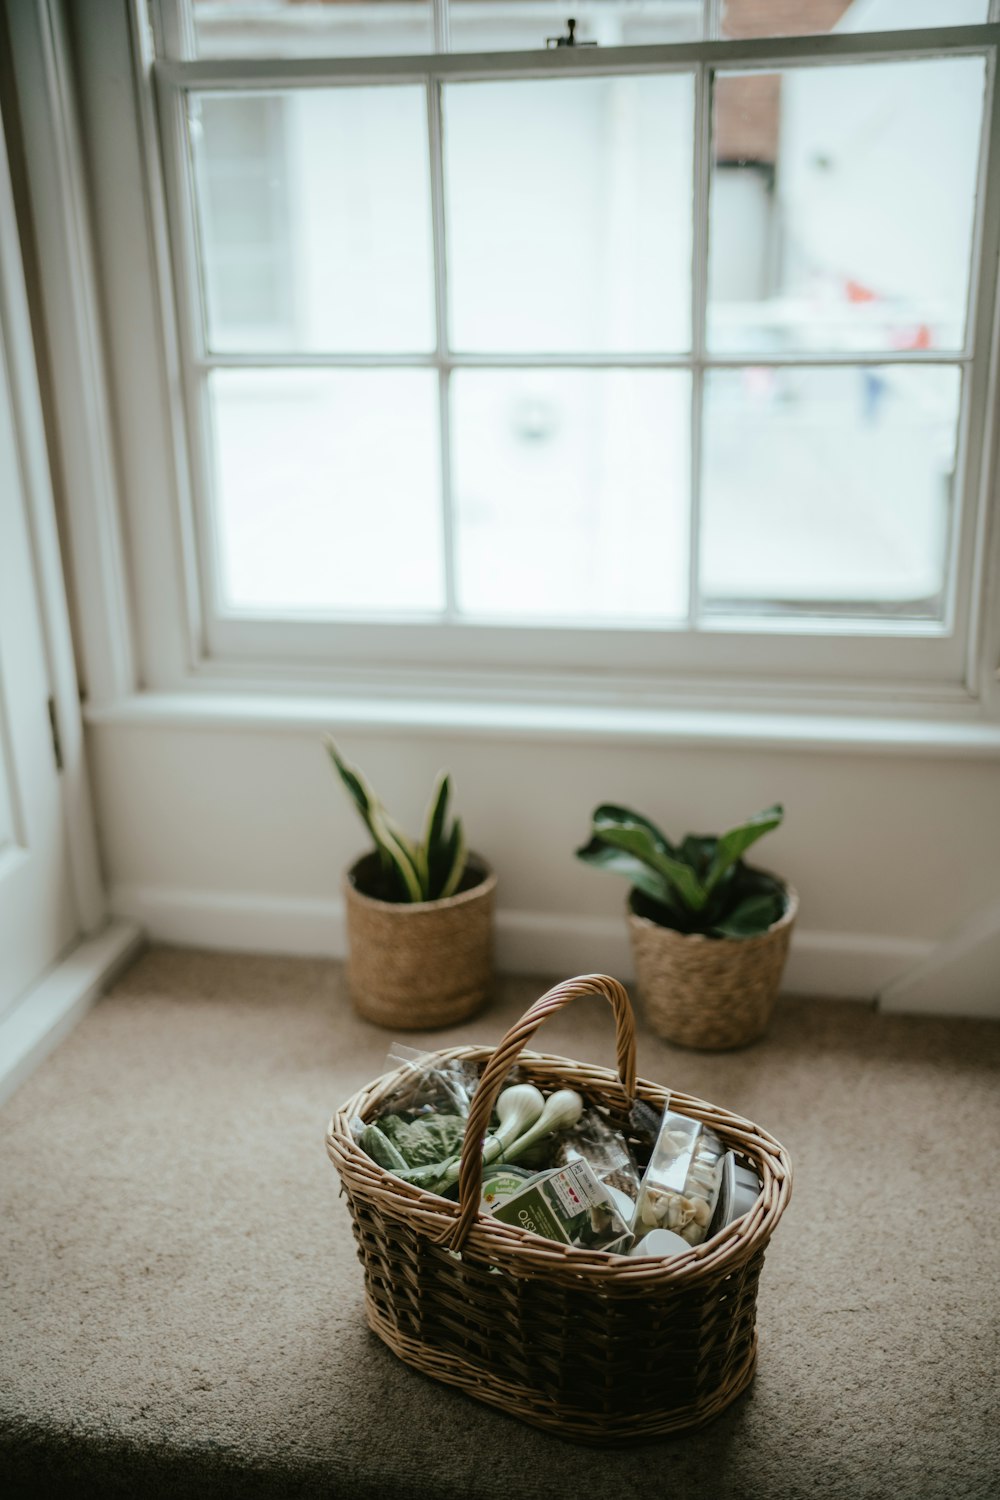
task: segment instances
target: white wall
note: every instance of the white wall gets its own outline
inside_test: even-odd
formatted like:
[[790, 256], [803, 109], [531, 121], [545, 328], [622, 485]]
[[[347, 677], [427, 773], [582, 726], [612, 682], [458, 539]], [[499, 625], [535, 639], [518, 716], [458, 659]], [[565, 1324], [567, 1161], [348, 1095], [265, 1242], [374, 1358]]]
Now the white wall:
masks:
[[[668, 832], [709, 831], [779, 799], [786, 805], [786, 825], [761, 846], [761, 859], [797, 885], [802, 907], [786, 988], [814, 993], [868, 997], [916, 964], [976, 910], [1000, 899], [1000, 766], [989, 762], [899, 757], [883, 754], [609, 745], [346, 731], [339, 735], [343, 750], [362, 767], [400, 822], [414, 826], [437, 768], [449, 766], [472, 842], [499, 870], [500, 960], [505, 969], [566, 973], [598, 968], [629, 975], [623, 913], [624, 883], [578, 864], [572, 851], [586, 836], [591, 808], [600, 800], [621, 800], [661, 820]], [[155, 937], [221, 946], [341, 953], [340, 871], [367, 842], [312, 732], [99, 725], [90, 735], [107, 865], [115, 911], [141, 918]], [[945, 1007], [961, 1014], [959, 993]]]

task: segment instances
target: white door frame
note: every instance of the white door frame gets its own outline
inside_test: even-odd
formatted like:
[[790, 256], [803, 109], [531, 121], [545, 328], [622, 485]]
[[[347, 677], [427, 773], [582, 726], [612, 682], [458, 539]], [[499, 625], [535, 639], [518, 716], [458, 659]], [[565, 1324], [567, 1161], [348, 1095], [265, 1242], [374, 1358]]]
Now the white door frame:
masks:
[[44, 422], [3, 124], [0, 116], [0, 322], [10, 376], [13, 424], [24, 483], [24, 499], [61, 761], [60, 785], [70, 879], [81, 940], [73, 951], [20, 1000], [0, 1026], [0, 1100], [6, 1095], [67, 1031], [116, 970], [133, 954], [140, 940], [139, 928], [123, 923], [108, 924], [106, 893], [101, 873], [92, 804], [86, 766], [78, 683], [62, 568]]

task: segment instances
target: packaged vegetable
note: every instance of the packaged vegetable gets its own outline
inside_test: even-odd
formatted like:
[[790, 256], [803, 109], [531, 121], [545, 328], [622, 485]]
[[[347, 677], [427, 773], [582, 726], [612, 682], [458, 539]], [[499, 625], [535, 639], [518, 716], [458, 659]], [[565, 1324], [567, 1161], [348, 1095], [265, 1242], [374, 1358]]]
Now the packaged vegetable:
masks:
[[567, 1245], [624, 1254], [632, 1242], [632, 1236], [609, 1192], [598, 1179], [585, 1161], [579, 1160], [537, 1175], [519, 1192], [493, 1209], [495, 1219]]
[[654, 1229], [666, 1229], [678, 1234], [690, 1245], [699, 1245], [706, 1237], [718, 1197], [722, 1174], [722, 1158], [725, 1148], [716, 1133], [700, 1122], [666, 1109], [650, 1161], [641, 1183], [634, 1226], [638, 1237]]
[[639, 1191], [640, 1175], [624, 1135], [612, 1126], [596, 1108], [588, 1108], [580, 1115], [579, 1120], [558, 1136], [552, 1161], [557, 1165], [565, 1165], [578, 1160], [585, 1160], [601, 1182], [623, 1194], [632, 1202], [627, 1212], [630, 1218]]
[[512, 1165], [497, 1164], [484, 1170], [481, 1189], [481, 1211], [493, 1213], [499, 1205], [520, 1193], [530, 1180], [537, 1174], [527, 1169]]
[[471, 1099], [478, 1085], [479, 1075], [477, 1067], [464, 1059], [444, 1059], [395, 1041], [386, 1057], [385, 1070], [390, 1071], [403, 1067], [407, 1070], [383, 1103], [383, 1113], [415, 1116], [437, 1113], [467, 1117]]

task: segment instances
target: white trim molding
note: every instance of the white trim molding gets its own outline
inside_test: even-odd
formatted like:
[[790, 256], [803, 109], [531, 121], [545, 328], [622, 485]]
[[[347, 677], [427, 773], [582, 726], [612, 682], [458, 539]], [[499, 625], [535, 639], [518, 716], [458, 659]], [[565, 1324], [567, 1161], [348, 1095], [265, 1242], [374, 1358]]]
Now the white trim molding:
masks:
[[117, 465], [102, 328], [102, 313], [74, 85], [61, 0], [7, 6], [30, 205], [38, 263], [30, 272], [37, 277], [52, 386], [52, 414], [57, 442], [52, 471], [67, 522], [81, 635], [80, 645], [88, 693], [107, 699], [131, 690], [136, 681], [129, 579], [119, 501]]
[[[142, 924], [151, 940], [184, 946], [341, 959], [347, 954], [343, 900], [123, 884], [112, 888], [111, 905], [117, 916]], [[500, 909], [497, 915], [497, 967], [502, 973], [563, 975], [581, 972], [609, 972], [630, 981], [634, 973], [624, 917], [596, 917], [553, 912], [542, 913]], [[929, 957], [934, 944], [900, 936], [803, 930], [795, 933], [783, 988], [790, 994], [873, 1001], [894, 976]]]
[[44, 418], [10, 173], [5, 128], [0, 120], [0, 334], [10, 371], [11, 400], [16, 442], [22, 475], [52, 702], [61, 760], [61, 803], [66, 826], [66, 846], [78, 923], [83, 932], [96, 932], [106, 921], [106, 909], [85, 755], [78, 679], [60, 550]]
[[84, 1014], [141, 950], [143, 939], [141, 931], [133, 922], [113, 920], [102, 932], [79, 943], [61, 962], [30, 990], [0, 1024], [0, 1105], [6, 1100], [82, 1018]]
[[1000, 760], [1000, 724], [960, 719], [872, 718], [833, 713], [791, 713], [567, 702], [456, 698], [401, 698], [388, 694], [370, 697], [354, 696], [151, 692], [85, 708], [85, 721], [96, 728], [199, 729], [315, 734], [328, 730], [423, 733], [483, 739], [518, 739], [537, 742], [585, 742], [591, 744], [662, 744], [820, 752], [849, 752], [944, 758]]
[[890, 1011], [959, 1015], [1000, 1020], [1000, 900], [982, 909], [948, 936], [927, 955], [889, 983], [880, 995], [881, 1008]]

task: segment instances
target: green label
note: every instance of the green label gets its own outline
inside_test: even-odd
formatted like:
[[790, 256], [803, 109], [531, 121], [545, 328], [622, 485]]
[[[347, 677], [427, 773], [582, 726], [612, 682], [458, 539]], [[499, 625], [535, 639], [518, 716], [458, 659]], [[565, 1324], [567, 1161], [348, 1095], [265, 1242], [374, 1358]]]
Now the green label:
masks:
[[494, 1208], [493, 1216], [499, 1220], [547, 1238], [569, 1244], [570, 1239], [565, 1227], [558, 1220], [537, 1188], [529, 1188], [512, 1199]]

